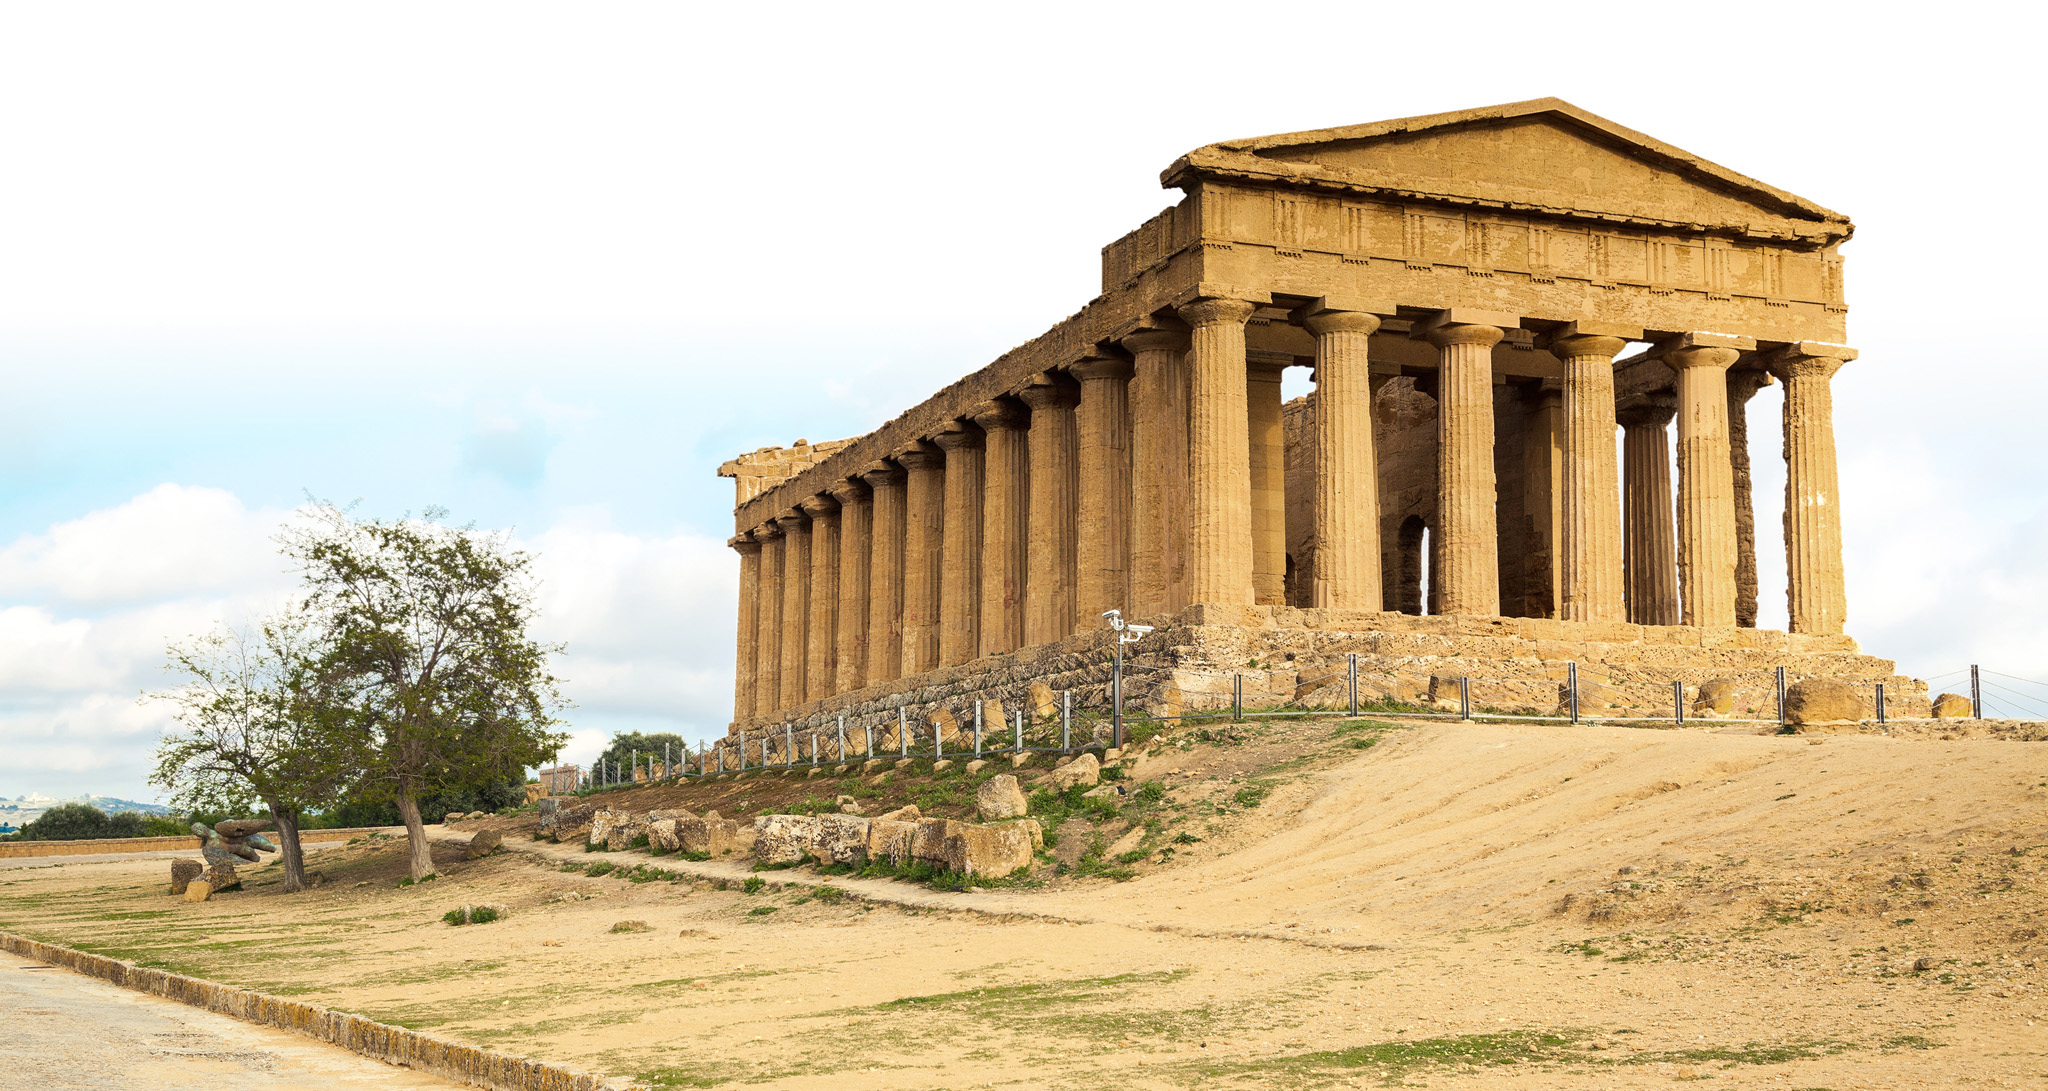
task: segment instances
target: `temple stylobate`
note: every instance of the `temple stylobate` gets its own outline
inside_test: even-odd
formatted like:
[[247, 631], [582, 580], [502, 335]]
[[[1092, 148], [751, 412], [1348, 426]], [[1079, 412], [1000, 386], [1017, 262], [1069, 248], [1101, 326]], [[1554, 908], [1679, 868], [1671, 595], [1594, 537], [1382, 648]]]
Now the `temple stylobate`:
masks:
[[[1341, 633], [1365, 647], [1384, 632], [1474, 634], [1460, 619], [1494, 619], [1494, 631], [1584, 645], [1593, 659], [1616, 647], [1726, 647], [1785, 657], [1836, 655], [1855, 676], [1889, 677], [1891, 665], [1859, 656], [1847, 637], [1830, 382], [1847, 360], [1840, 246], [1854, 230], [1845, 216], [1552, 98], [1452, 113], [1212, 144], [1174, 161], [1161, 179], [1181, 200], [1102, 251], [1102, 292], [1076, 314], [870, 433], [844, 442], [763, 449], [720, 468], [739, 482], [734, 547], [741, 559], [734, 723], [804, 719], [948, 680], [966, 686], [1031, 677], [1034, 650], [1083, 648], [1108, 609], [1161, 624], [1258, 630], [1264, 651], [1326, 645], [1287, 634]], [[1783, 382], [1789, 633], [1755, 634], [1757, 546], [1750, 510], [1746, 404], [1759, 386]], [[1283, 403], [1281, 377], [1287, 367], [1312, 368], [1314, 394]]]

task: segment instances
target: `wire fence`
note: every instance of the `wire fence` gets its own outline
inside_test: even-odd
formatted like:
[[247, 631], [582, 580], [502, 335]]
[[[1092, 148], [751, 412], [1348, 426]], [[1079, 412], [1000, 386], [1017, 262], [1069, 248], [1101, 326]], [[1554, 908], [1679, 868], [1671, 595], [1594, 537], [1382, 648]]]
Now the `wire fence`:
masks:
[[[898, 705], [890, 714], [841, 715], [821, 726], [742, 729], [709, 747], [629, 754], [626, 762], [600, 761], [592, 770], [554, 769], [556, 790], [567, 776], [574, 790], [732, 773], [751, 769], [830, 766], [873, 759], [975, 759], [1120, 746], [1176, 725], [1308, 717], [1356, 717], [1535, 722], [1786, 724], [1789, 684], [1786, 668], [1735, 674], [1700, 684], [1571, 662], [1513, 677], [1435, 674], [1369, 663], [1349, 652], [1336, 668], [1303, 678], [1296, 672], [1241, 673], [1203, 676], [1196, 689], [1180, 684], [1187, 671], [1121, 660], [1108, 683], [1054, 692], [1044, 701], [1028, 697], [1014, 709], [992, 698], [976, 699], [957, 716], [950, 707]], [[1929, 677], [1928, 694], [1966, 685], [1972, 718], [2048, 719], [2048, 682], [1969, 666]], [[1892, 718], [1885, 682], [1855, 685], [1866, 719], [1882, 724]], [[1277, 674], [1285, 692], [1273, 691]]]

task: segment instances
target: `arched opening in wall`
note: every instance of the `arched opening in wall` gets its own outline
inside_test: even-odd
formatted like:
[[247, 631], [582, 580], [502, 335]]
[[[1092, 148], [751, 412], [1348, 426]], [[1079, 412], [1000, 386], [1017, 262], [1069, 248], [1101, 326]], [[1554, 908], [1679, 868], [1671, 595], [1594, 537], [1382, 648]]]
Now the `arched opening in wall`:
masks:
[[1396, 564], [1386, 594], [1388, 609], [1418, 616], [1424, 612], [1424, 589], [1426, 585], [1426, 550], [1427, 526], [1420, 517], [1411, 515], [1400, 524], [1396, 533]]

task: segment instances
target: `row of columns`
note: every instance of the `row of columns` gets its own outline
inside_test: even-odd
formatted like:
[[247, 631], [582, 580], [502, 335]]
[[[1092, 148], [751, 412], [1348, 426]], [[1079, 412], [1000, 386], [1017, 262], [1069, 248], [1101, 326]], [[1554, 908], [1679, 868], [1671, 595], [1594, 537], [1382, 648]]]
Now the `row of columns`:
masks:
[[[1248, 357], [1244, 329], [1258, 304], [1238, 298], [1201, 298], [1124, 333], [1118, 346], [1047, 374], [733, 540], [742, 557], [736, 717], [763, 716], [828, 695], [1063, 638], [1113, 607], [1142, 618], [1195, 604], [1282, 603], [1286, 554], [1278, 362]], [[1612, 362], [1637, 332], [1575, 324], [1547, 333], [1541, 340], [1563, 363], [1560, 605], [1565, 620], [1732, 626], [1737, 620], [1735, 475], [1731, 462], [1728, 370], [1755, 342], [1713, 334], [1685, 334], [1654, 350], [1678, 374], [1676, 397], [1642, 400], [1617, 415]], [[1377, 465], [1369, 343], [1389, 309], [1335, 306], [1325, 299], [1297, 312], [1316, 344], [1315, 607], [1383, 610]], [[1500, 609], [1495, 497], [1492, 351], [1517, 317], [1453, 309], [1412, 327], [1438, 350], [1438, 492], [1432, 563], [1440, 613], [1494, 616]], [[1809, 343], [1782, 348], [1762, 363], [1786, 381], [1787, 535], [1793, 631], [1840, 632], [1844, 612], [1829, 377], [1853, 351]], [[1675, 531], [1664, 422], [1679, 420]], [[1616, 474], [1616, 424], [1624, 426], [1625, 491]]]

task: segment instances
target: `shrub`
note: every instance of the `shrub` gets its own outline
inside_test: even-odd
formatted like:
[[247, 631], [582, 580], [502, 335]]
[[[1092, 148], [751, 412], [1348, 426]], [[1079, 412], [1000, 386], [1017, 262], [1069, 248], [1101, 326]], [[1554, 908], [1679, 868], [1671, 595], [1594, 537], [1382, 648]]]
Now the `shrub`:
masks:
[[491, 923], [500, 919], [500, 907], [486, 905], [478, 906], [466, 905], [445, 913], [442, 919], [451, 926]]
[[1155, 803], [1164, 798], [1166, 791], [1164, 785], [1157, 781], [1148, 781], [1139, 787], [1137, 794], [1141, 800], [1147, 803]]
[[602, 876], [617, 869], [617, 865], [609, 861], [602, 861], [588, 865], [585, 870], [585, 874], [592, 877]]
[[742, 888], [745, 893], [750, 895], [755, 894], [762, 890], [766, 884], [764, 880], [757, 876], [753, 876], [746, 879]]

